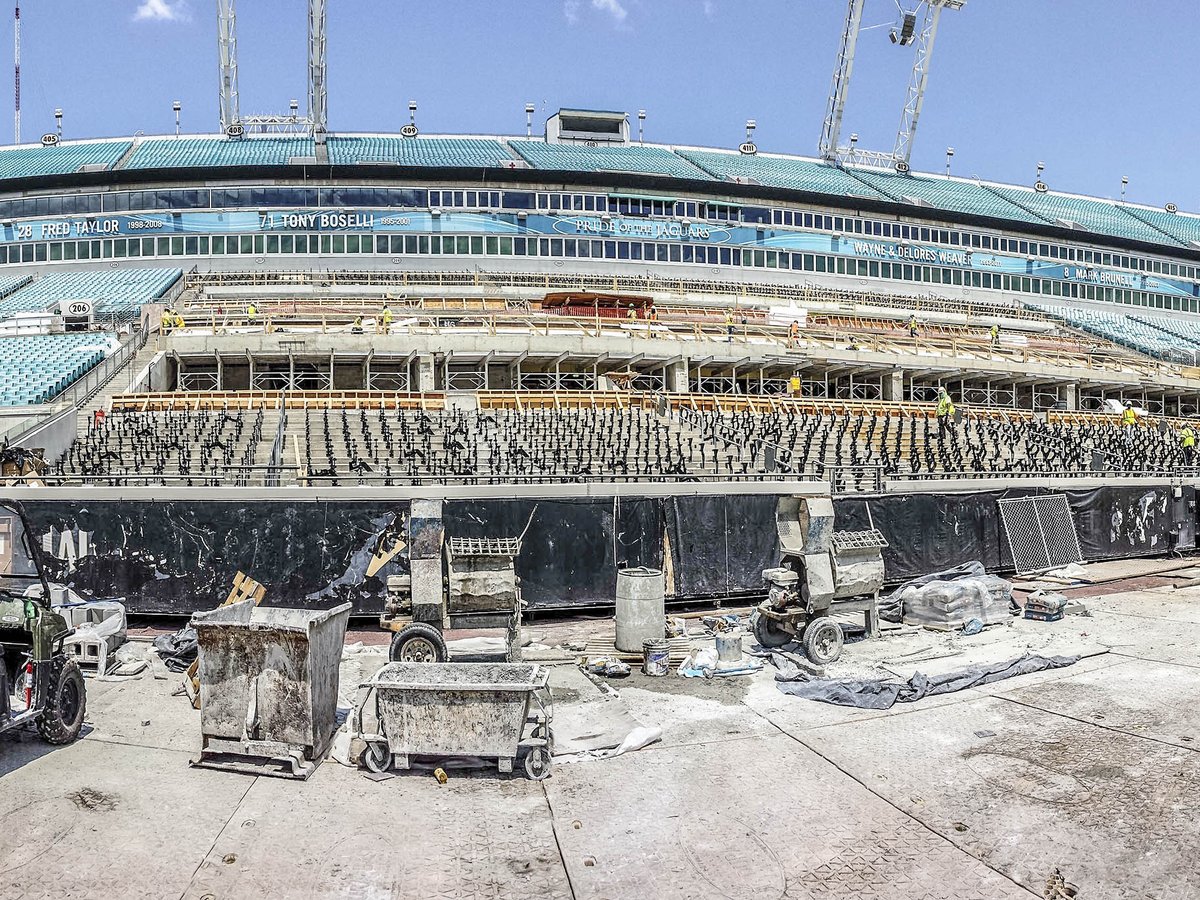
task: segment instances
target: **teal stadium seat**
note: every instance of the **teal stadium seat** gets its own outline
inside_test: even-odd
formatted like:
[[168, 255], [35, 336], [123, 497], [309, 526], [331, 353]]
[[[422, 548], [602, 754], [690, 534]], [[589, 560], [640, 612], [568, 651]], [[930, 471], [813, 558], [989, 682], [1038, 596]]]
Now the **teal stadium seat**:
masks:
[[312, 158], [316, 154], [312, 137], [279, 137], [269, 136], [238, 139], [200, 137], [160, 138], [145, 139], [138, 145], [122, 168], [129, 169], [241, 166], [269, 166], [286, 165], [295, 158]]
[[0, 406], [34, 405], [50, 401], [102, 361], [114, 344], [114, 336], [93, 332], [62, 334], [10, 336], [0, 337]]
[[1026, 306], [1060, 319], [1070, 326], [1156, 358], [1180, 359], [1190, 357], [1200, 349], [1200, 342], [1186, 337], [1181, 334], [1174, 334], [1148, 323], [1148, 319], [1167, 321], [1161, 317], [1148, 317], [1132, 316], [1117, 312], [1108, 312], [1085, 307], [1079, 308], [1051, 304], [1027, 303]]
[[899, 202], [1001, 219], [1041, 224], [1044, 220], [1017, 206], [977, 183], [960, 179], [929, 177], [921, 175], [890, 173], [882, 170], [851, 167], [850, 172]]
[[70, 143], [62, 143], [51, 147], [29, 146], [0, 149], [0, 179], [7, 179], [72, 173], [80, 171], [84, 166], [110, 168], [121, 158], [131, 145], [131, 139]]
[[60, 300], [89, 299], [95, 302], [94, 315], [96, 319], [124, 321], [135, 317], [142, 305], [158, 298], [183, 275], [179, 268], [149, 268], [90, 271], [51, 272], [34, 281], [25, 278], [26, 284], [6, 296], [0, 291], [0, 318], [19, 312], [43, 311]]
[[765, 155], [744, 155], [737, 152], [728, 152], [697, 150], [679, 150], [680, 155], [720, 180], [754, 184], [842, 196], [860, 197], [884, 201], [892, 199], [840, 168], [821, 161]]
[[329, 160], [332, 165], [351, 165], [363, 163], [399, 164], [405, 166], [450, 167], [494, 167], [512, 163], [517, 159], [501, 139], [472, 138], [380, 137], [374, 136], [352, 137], [330, 136], [327, 140]]
[[1040, 193], [1036, 190], [989, 185], [988, 189], [1011, 202], [1032, 212], [1050, 224], [1069, 227], [1077, 227], [1094, 233], [1160, 244], [1173, 242], [1171, 236], [1134, 216], [1114, 202], [1052, 193]]
[[509, 145], [534, 168], [548, 170], [582, 172], [628, 172], [661, 175], [686, 179], [711, 181], [712, 176], [682, 156], [664, 148], [638, 145], [588, 147], [574, 144], [549, 144], [539, 140], [522, 140], [512, 139]]

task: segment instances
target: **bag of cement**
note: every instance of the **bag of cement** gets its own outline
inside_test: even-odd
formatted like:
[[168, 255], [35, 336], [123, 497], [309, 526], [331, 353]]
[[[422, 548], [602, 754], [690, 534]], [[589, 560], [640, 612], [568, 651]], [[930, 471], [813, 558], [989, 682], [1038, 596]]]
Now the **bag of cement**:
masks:
[[903, 596], [913, 596], [912, 591], [934, 582], [947, 582], [962, 578], [985, 576], [986, 570], [980, 561], [972, 561], [949, 569], [917, 577], [904, 583], [885, 598], [881, 598], [878, 605], [880, 617], [886, 621], [901, 622], [903, 617]]
[[987, 574], [943, 582], [935, 581], [919, 586], [911, 584], [901, 590], [900, 597], [903, 607], [903, 620], [905, 624], [924, 625], [949, 629], [959, 629], [972, 619], [978, 619], [984, 626], [1008, 620], [1010, 615], [1011, 585], [1003, 579]]

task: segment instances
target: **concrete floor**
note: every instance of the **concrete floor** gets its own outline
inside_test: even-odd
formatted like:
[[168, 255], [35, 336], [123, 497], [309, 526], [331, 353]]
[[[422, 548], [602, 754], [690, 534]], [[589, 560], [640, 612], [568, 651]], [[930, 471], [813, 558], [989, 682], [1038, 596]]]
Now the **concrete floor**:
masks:
[[[378, 784], [330, 760], [306, 784], [188, 768], [198, 740], [198, 715], [174, 692], [177, 680], [89, 681], [89, 731], [74, 745], [53, 750], [34, 740], [0, 740], [0, 897], [144, 897], [681, 898], [1038, 898], [1056, 866], [1088, 899], [1200, 898], [1200, 590], [1163, 588], [1086, 600], [1093, 617], [994, 627], [927, 665], [942, 672], [1009, 643], [1048, 650], [1080, 643], [1109, 650], [1070, 667], [878, 712], [845, 709], [787, 697], [776, 689], [769, 670], [751, 678], [706, 680], [632, 678], [614, 683], [620, 698], [607, 698], [571, 667], [555, 670], [560, 704], [615, 704], [638, 721], [663, 727], [662, 742], [626, 756], [561, 763], [542, 784], [481, 771], [455, 772], [443, 787], [428, 774], [403, 774]], [[946, 640], [923, 632], [847, 646], [847, 665], [912, 652], [914, 642]], [[368, 648], [343, 677], [351, 682], [379, 662]]]

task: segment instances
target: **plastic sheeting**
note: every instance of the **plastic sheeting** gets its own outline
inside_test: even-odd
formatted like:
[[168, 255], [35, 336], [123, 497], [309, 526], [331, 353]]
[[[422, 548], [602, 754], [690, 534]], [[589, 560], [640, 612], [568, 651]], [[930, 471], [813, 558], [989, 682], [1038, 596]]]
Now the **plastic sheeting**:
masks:
[[914, 702], [929, 696], [951, 693], [1026, 674], [1074, 665], [1080, 656], [1064, 656], [1044, 657], [1031, 654], [994, 664], [970, 667], [930, 677], [918, 672], [905, 682], [883, 680], [839, 681], [828, 679], [809, 680], [806, 673], [776, 654], [772, 658], [781, 669], [776, 675], [777, 686], [781, 692], [798, 697], [836, 705], [879, 710], [889, 709], [897, 702]]

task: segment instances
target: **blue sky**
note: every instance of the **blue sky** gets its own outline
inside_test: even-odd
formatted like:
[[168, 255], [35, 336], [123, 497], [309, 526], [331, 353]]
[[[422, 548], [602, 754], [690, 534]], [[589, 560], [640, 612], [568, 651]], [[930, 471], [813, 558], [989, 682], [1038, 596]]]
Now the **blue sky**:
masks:
[[[418, 123], [426, 133], [523, 133], [526, 101], [551, 111], [565, 105], [648, 112], [647, 140], [733, 147], [742, 139], [745, 119], [758, 120], [756, 139], [763, 150], [815, 154], [846, 2], [830, 0], [330, 0], [330, 126], [335, 131], [392, 131], [405, 124], [409, 98], [419, 101]], [[942, 171], [947, 146], [955, 147], [954, 173], [1031, 184], [1039, 159], [1046, 162], [1045, 180], [1055, 189], [1119, 197], [1121, 176], [1130, 177], [1129, 200], [1200, 210], [1200, 175], [1191, 150], [1198, 144], [1200, 89], [1195, 78], [1200, 32], [1195, 0], [970, 0], [964, 10], [945, 14], [914, 157], [915, 169]], [[23, 130], [26, 141], [52, 128], [54, 106], [64, 107], [66, 137], [168, 132], [173, 129], [172, 100], [182, 100], [185, 131], [215, 131], [217, 116], [214, 0], [24, 0]], [[238, 7], [242, 112], [283, 112], [294, 95], [304, 104], [306, 13], [304, 0], [241, 0]], [[863, 33], [845, 130], [860, 133], [860, 146], [891, 150], [912, 55], [889, 44], [885, 26]], [[897, 17], [896, 0], [867, 0], [865, 24], [889, 24]], [[11, 64], [11, 41], [2, 40], [0, 66]]]

